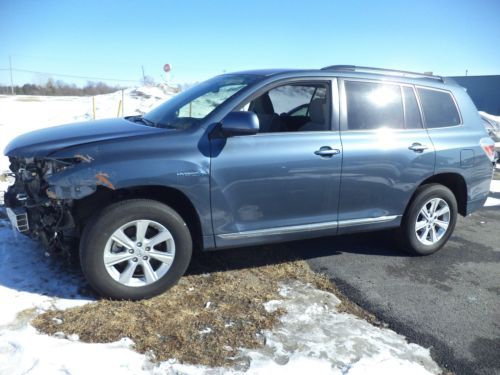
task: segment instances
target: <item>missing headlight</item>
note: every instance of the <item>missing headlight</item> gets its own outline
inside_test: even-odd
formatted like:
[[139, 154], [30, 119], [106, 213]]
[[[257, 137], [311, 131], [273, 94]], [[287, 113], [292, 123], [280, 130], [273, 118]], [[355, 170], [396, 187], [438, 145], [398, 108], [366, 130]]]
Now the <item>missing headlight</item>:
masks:
[[60, 172], [64, 170], [80, 163], [82, 159], [74, 158], [66, 158], [62, 159], [48, 158], [44, 158], [45, 164], [42, 168], [44, 173], [44, 177], [47, 177], [53, 174]]

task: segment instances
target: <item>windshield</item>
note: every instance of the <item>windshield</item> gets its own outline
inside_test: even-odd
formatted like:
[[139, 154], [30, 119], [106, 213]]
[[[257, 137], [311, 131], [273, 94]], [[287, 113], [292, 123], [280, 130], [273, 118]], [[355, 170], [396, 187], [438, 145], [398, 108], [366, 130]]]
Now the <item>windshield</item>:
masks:
[[260, 78], [258, 75], [221, 75], [213, 78], [199, 84], [175, 96], [143, 116], [144, 119], [158, 127], [165, 127], [183, 129], [188, 128], [208, 116], [214, 109], [241, 90]]

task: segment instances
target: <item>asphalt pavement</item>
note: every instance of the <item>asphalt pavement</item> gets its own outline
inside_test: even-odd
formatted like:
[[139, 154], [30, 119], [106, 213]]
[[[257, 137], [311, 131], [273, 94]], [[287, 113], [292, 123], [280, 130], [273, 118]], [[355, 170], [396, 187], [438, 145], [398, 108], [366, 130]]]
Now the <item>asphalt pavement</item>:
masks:
[[[324, 238], [286, 244], [296, 253], [305, 258], [313, 269], [327, 274], [351, 300], [373, 313], [395, 331], [406, 336], [408, 340], [430, 348], [432, 356], [441, 366], [458, 374], [500, 374], [500, 206], [483, 209], [466, 218], [460, 217], [454, 233], [447, 245], [437, 253], [426, 257], [412, 257], [400, 252], [391, 240], [391, 232], [383, 232]], [[500, 192], [491, 195], [500, 199]]]

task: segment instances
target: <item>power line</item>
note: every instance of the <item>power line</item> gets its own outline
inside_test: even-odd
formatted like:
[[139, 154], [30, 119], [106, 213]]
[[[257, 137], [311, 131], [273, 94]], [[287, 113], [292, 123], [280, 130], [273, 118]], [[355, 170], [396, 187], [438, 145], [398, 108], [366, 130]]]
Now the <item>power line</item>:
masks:
[[0, 68], [0, 71], [6, 71], [10, 70], [16, 72], [28, 73], [46, 75], [59, 77], [74, 78], [84, 79], [101, 80], [107, 81], [124, 82], [131, 82], [138, 83], [142, 82], [140, 80], [136, 80], [118, 79], [113, 78], [95, 77], [83, 76], [64, 74], [44, 72], [34, 71], [22, 69], [17, 69], [11, 68], [13, 69], [5, 68]]
[[13, 77], [12, 72], [12, 60], [10, 56], [9, 57], [9, 65], [10, 75], [11, 91], [11, 95], [14, 95]]
[[[104, 60], [94, 60], [86, 58], [82, 58], [63, 56], [43, 56], [41, 55], [37, 56], [33, 55], [15, 54], [11, 54], [9, 55], [13, 58], [17, 58], [35, 60], [41, 60], [48, 61], [46, 60], [57, 61], [69, 61], [83, 63], [91, 63], [102, 64]], [[0, 57], [6, 57], [6, 55], [0, 54]]]

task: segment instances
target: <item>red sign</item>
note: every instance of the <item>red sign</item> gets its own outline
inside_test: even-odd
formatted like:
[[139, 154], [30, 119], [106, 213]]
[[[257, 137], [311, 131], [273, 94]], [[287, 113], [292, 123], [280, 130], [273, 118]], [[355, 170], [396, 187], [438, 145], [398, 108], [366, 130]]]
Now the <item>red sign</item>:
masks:
[[164, 70], [164, 71], [168, 73], [171, 69], [171, 68], [170, 64], [166, 63], [168, 64], [165, 64], [163, 68]]

